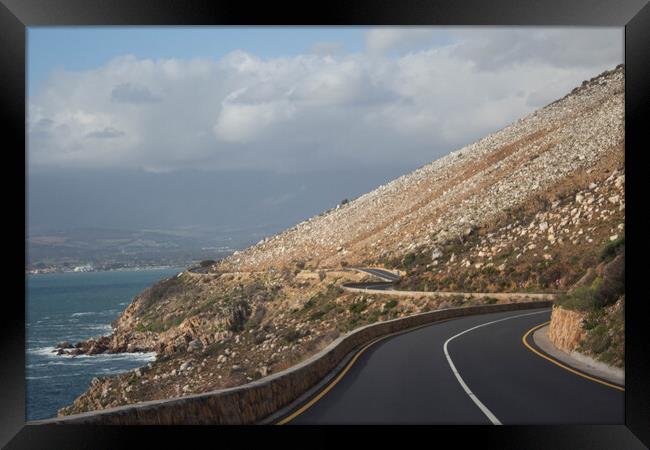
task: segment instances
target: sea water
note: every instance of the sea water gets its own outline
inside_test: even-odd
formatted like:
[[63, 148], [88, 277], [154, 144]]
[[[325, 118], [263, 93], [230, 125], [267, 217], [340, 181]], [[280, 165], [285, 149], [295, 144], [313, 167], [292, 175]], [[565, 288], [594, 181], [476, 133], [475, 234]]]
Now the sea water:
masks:
[[182, 268], [78, 273], [63, 273], [27, 275], [26, 321], [26, 420], [33, 420], [56, 416], [58, 409], [71, 403], [87, 389], [93, 377], [110, 375], [130, 370], [145, 365], [154, 359], [154, 353], [137, 353], [67, 356], [58, 356], [52, 351], [58, 342], [67, 341], [73, 344], [80, 340], [111, 334], [111, 323], [128, 305], [134, 296], [157, 281], [178, 274]]

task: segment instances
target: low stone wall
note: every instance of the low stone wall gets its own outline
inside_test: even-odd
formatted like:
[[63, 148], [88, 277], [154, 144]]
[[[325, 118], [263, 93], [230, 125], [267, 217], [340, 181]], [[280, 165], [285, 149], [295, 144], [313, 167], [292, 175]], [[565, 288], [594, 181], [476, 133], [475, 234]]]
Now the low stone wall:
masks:
[[585, 336], [586, 332], [582, 327], [582, 323], [585, 317], [584, 313], [566, 309], [559, 306], [554, 306], [552, 310], [550, 326], [549, 327], [549, 339], [554, 346], [567, 353], [570, 353], [576, 349], [579, 343]]
[[370, 293], [380, 295], [387, 295], [403, 297], [422, 298], [460, 297], [468, 299], [473, 298], [484, 298], [488, 297], [506, 300], [540, 300], [553, 301], [557, 298], [557, 294], [547, 293], [479, 293], [457, 292], [418, 291], [412, 291], [369, 289], [360, 288], [343, 285], [342, 288], [347, 291], [351, 292]]
[[322, 351], [297, 365], [280, 372], [242, 386], [172, 399], [152, 401], [120, 407], [39, 421], [29, 422], [36, 424], [54, 423], [63, 424], [136, 425], [161, 424], [179, 425], [184, 424], [254, 424], [295, 400], [332, 371], [348, 353], [374, 339], [385, 335], [441, 320], [472, 315], [546, 307], [552, 304], [548, 301], [474, 306], [461, 308], [453, 308], [423, 313], [403, 318], [367, 325], [338, 338]]

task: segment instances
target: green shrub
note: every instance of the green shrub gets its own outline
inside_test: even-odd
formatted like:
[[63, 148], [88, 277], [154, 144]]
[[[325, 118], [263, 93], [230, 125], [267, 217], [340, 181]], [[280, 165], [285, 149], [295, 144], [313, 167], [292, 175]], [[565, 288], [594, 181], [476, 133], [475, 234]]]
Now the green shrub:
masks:
[[315, 297], [311, 297], [308, 301], [304, 303], [303, 308], [304, 309], [309, 309], [315, 305], [316, 304], [316, 300]]
[[581, 286], [576, 288], [571, 292], [561, 296], [556, 301], [557, 304], [567, 309], [584, 311], [591, 309], [595, 306], [595, 294], [591, 287], [592, 286]]
[[358, 314], [360, 313], [367, 308], [368, 304], [366, 300], [364, 299], [363, 299], [359, 301], [352, 303], [349, 307], [349, 311], [353, 313], [354, 314]]
[[405, 255], [402, 261], [404, 267], [408, 268], [409, 267], [414, 263], [416, 258], [414, 253], [407, 253], [409, 254]]
[[376, 309], [370, 312], [367, 317], [368, 322], [371, 323], [377, 322], [380, 316], [381, 312], [380, 310]]
[[384, 309], [387, 310], [391, 309], [396, 307], [398, 303], [398, 300], [394, 299], [392, 299], [384, 303]]
[[600, 255], [600, 260], [602, 261], [610, 259], [614, 257], [618, 254], [621, 249], [624, 250], [625, 242], [625, 237], [624, 235], [617, 238], [616, 240], [608, 242], [602, 249]]
[[596, 296], [597, 306], [602, 307], [615, 303], [619, 297], [625, 293], [625, 262], [624, 253], [619, 255], [606, 265], [603, 271], [603, 277], [597, 289]]
[[336, 307], [333, 303], [325, 303], [321, 308], [314, 312], [309, 316], [309, 320], [313, 321], [315, 320], [319, 320], [333, 309]]

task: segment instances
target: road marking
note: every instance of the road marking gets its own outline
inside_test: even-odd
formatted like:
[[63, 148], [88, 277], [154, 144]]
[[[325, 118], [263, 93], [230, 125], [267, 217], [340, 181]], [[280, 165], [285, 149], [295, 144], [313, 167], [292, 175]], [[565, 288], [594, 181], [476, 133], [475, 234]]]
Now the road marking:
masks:
[[275, 425], [283, 425], [289, 422], [312, 406], [333, 388], [345, 375], [360, 356], [371, 346], [385, 339], [417, 330], [421, 328], [453, 320], [458, 318], [452, 318], [448, 319], [445, 319], [435, 322], [428, 323], [380, 337], [372, 341], [359, 350], [355, 355], [348, 363], [338, 376], [325, 388], [321, 391], [309, 401], [291, 414], [275, 423]]
[[523, 317], [537, 314], [548, 313], [548, 310], [531, 313], [523, 314], [512, 316], [481, 324], [463, 331], [451, 337], [445, 341], [443, 348], [446, 358], [450, 366], [452, 371], [463, 389], [471, 399], [494, 425], [502, 425], [498, 418], [487, 408], [469, 388], [463, 379], [460, 375], [449, 354], [448, 345], [451, 341], [462, 335], [474, 330], [496, 323], [521, 317]]
[[523, 335], [522, 340], [523, 344], [531, 351], [541, 357], [566, 370], [579, 376], [598, 383], [615, 389], [624, 392], [626, 390], [622, 387], [591, 376], [565, 365], [557, 360], [546, 355], [531, 346], [527, 341], [529, 335], [538, 329], [550, 323], [550, 321], [547, 321], [530, 329]]

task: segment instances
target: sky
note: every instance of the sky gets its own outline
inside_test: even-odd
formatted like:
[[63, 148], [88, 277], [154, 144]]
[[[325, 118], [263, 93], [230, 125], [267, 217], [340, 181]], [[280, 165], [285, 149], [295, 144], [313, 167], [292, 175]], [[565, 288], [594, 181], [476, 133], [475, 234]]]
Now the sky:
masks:
[[453, 27], [74, 27], [29, 27], [28, 32], [28, 198], [30, 227], [100, 226], [126, 228], [199, 225], [242, 226], [251, 222], [285, 227], [335, 205], [343, 196], [352, 198], [495, 131], [562, 96], [583, 81], [623, 62], [623, 28]]

